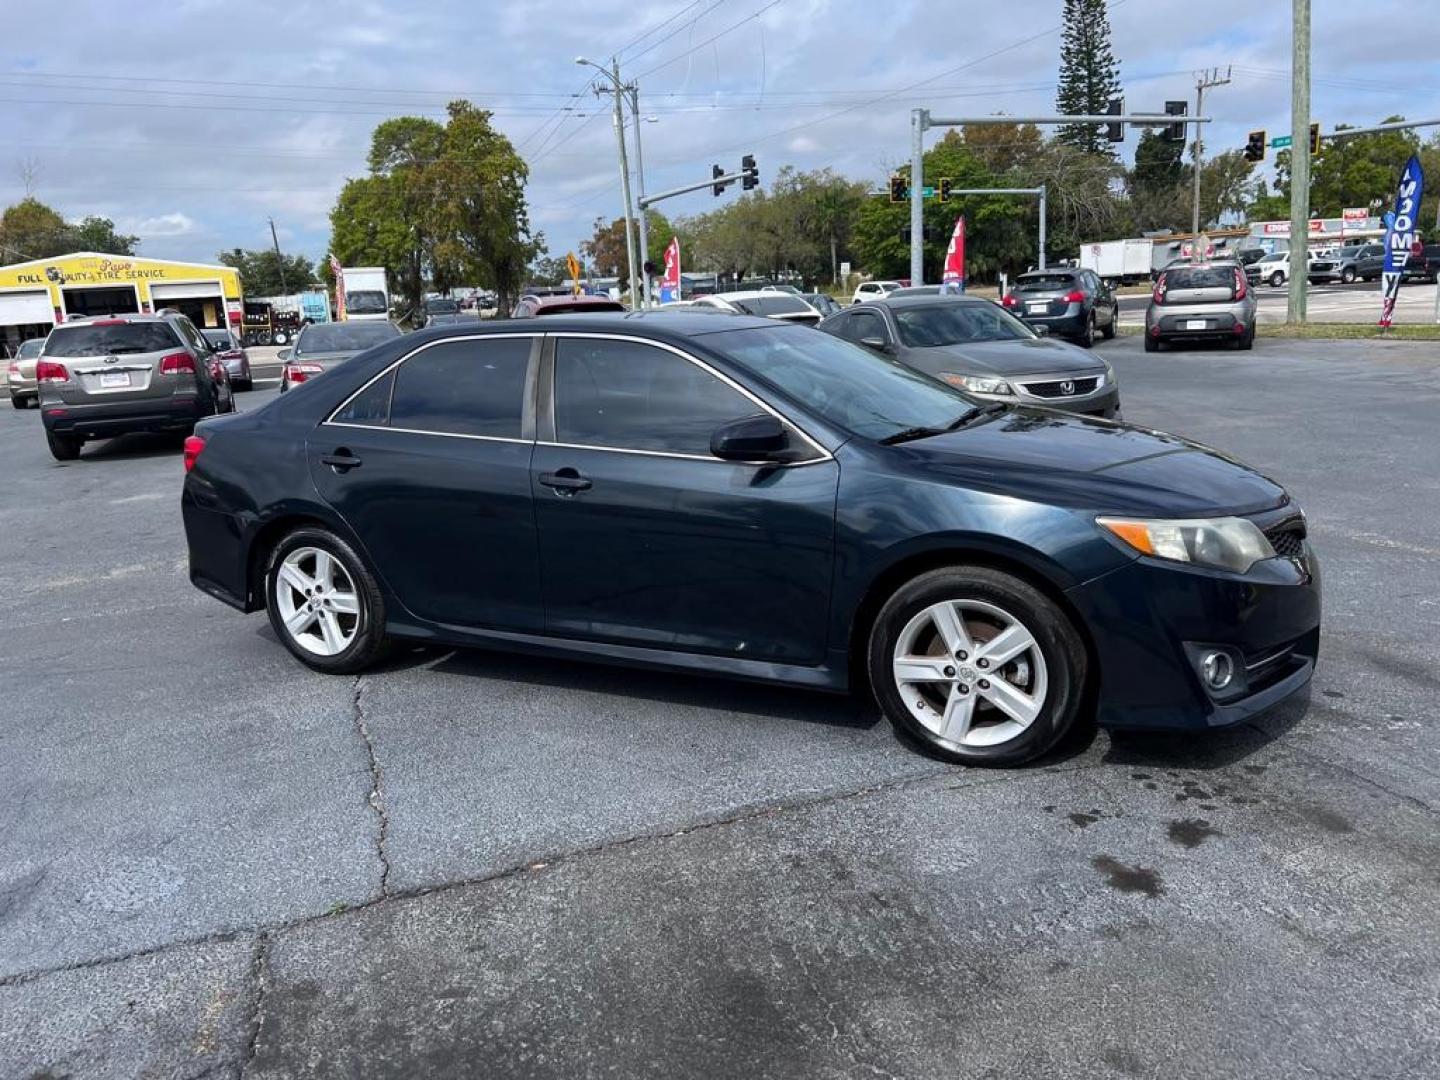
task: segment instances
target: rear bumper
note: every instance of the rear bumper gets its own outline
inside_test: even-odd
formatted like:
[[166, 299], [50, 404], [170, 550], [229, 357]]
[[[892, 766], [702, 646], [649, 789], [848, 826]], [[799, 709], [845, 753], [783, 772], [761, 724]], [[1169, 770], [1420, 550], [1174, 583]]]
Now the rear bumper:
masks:
[[197, 503], [187, 483], [182, 499], [182, 517], [187, 541], [190, 581], [200, 590], [243, 612], [257, 609], [248, 594], [248, 574], [245, 562], [248, 543], [240, 522], [230, 514], [204, 508]]
[[1237, 326], [1246, 326], [1242, 318], [1237, 318], [1235, 311], [1227, 310], [1164, 314], [1157, 318], [1151, 316], [1147, 318], [1146, 332], [1152, 337], [1157, 337], [1162, 340], [1232, 340], [1242, 335], [1245, 329], [1237, 330]]
[[108, 404], [76, 405], [50, 401], [42, 402], [42, 420], [46, 429], [55, 433], [87, 438], [104, 438], [135, 432], [183, 430], [211, 413], [198, 395], [186, 396]]
[[1013, 313], [1029, 326], [1045, 326], [1052, 335], [1077, 338], [1084, 336], [1089, 316], [1081, 304], [1070, 304], [1064, 313], [1054, 315], [1046, 314], [1032, 314], [1018, 310]]
[[[1307, 686], [1318, 658], [1322, 591], [1317, 560], [1307, 544], [1301, 559], [1268, 559], [1243, 576], [1173, 566], [1143, 558], [1068, 591], [1067, 595], [1090, 627], [1099, 671], [1098, 721], [1103, 727], [1200, 730], [1237, 724], [1272, 708]], [[1227, 653], [1235, 664], [1236, 680], [1225, 694], [1208, 691], [1199, 674], [1199, 657], [1216, 648]]]

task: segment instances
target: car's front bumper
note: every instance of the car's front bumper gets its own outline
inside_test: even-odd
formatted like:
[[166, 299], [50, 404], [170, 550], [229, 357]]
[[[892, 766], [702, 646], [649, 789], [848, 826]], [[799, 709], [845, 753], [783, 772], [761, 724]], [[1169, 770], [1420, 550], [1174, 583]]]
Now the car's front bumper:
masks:
[[71, 404], [42, 400], [42, 420], [46, 429], [58, 434], [89, 438], [106, 438], [137, 432], [182, 430], [191, 427], [200, 419], [210, 414], [202, 399], [196, 394], [109, 404]]
[[[1118, 728], [1201, 729], [1234, 725], [1275, 706], [1308, 684], [1318, 656], [1321, 603], [1319, 564], [1307, 541], [1302, 557], [1265, 559], [1243, 575], [1193, 568], [1146, 557], [1069, 590], [1067, 597], [1088, 626], [1099, 670], [1098, 721], [1102, 726]], [[1223, 695], [1208, 691], [1197, 668], [1199, 655], [1214, 648], [1229, 652], [1236, 662], [1237, 682]]]

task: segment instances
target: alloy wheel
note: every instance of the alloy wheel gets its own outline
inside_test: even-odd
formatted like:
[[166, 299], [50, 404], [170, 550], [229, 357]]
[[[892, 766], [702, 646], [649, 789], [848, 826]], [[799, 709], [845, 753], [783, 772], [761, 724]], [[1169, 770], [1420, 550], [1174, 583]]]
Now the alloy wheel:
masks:
[[354, 582], [344, 565], [330, 553], [317, 547], [301, 546], [288, 553], [276, 570], [275, 599], [283, 625], [293, 641], [304, 650], [324, 658], [338, 655], [353, 643], [360, 626], [360, 601]]
[[1048, 669], [1036, 637], [1018, 618], [996, 605], [978, 600], [947, 600], [926, 607], [909, 620], [897, 640], [892, 661], [893, 678], [904, 705], [921, 725], [946, 741], [970, 747], [997, 746], [1019, 737], [1030, 727], [1045, 706], [1048, 687]]

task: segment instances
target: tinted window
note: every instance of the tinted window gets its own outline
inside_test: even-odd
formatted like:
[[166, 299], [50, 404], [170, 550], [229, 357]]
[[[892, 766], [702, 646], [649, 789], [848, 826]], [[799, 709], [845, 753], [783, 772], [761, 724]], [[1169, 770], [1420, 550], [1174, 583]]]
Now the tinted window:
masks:
[[175, 348], [183, 343], [168, 324], [160, 322], [127, 322], [107, 325], [85, 324], [57, 327], [46, 340], [44, 354], [50, 356], [81, 357], [153, 352]]
[[989, 302], [952, 301], [931, 306], [898, 309], [893, 313], [902, 342], [909, 347], [936, 347], [971, 342], [1029, 339], [1035, 336], [1024, 324]]
[[425, 301], [425, 309], [428, 314], [449, 314], [458, 313], [460, 309], [458, 302], [452, 300], [442, 299]]
[[1209, 266], [1207, 267], [1184, 267], [1166, 271], [1166, 287], [1170, 290], [1220, 288], [1234, 288], [1236, 269], [1226, 266]]
[[1067, 288], [1077, 284], [1076, 275], [1068, 273], [1026, 275], [1018, 278], [1015, 287], [1016, 291], [1051, 291], [1056, 289]]
[[776, 293], [760, 297], [737, 299], [732, 302], [743, 311], [749, 314], [760, 316], [772, 316], [786, 314], [806, 314], [811, 312], [810, 306], [798, 297], [782, 293]]
[[382, 427], [388, 422], [391, 394], [396, 373], [390, 372], [364, 389], [332, 418], [336, 422]]
[[566, 443], [708, 456], [712, 433], [722, 424], [760, 412], [753, 402], [697, 365], [668, 351], [639, 343], [594, 339], [562, 338], [556, 344], [554, 408], [557, 440]]
[[856, 312], [845, 320], [840, 334], [848, 340], [858, 342], [868, 337], [876, 337], [887, 340], [889, 336], [882, 318], [877, 312]]
[[203, 330], [202, 335], [206, 341], [213, 349], [222, 350], [227, 350], [234, 347], [234, 343], [228, 331], [222, 330]]
[[341, 322], [313, 325], [305, 328], [297, 339], [293, 350], [295, 356], [328, 352], [358, 352], [400, 336], [400, 331], [389, 322]]
[[390, 414], [391, 426], [431, 432], [514, 438], [520, 437], [525, 382], [532, 341], [529, 337], [464, 340], [438, 344], [417, 353], [398, 367]]
[[974, 402], [956, 389], [873, 352], [826, 334], [816, 334], [803, 327], [779, 325], [772, 328], [725, 331], [705, 337], [705, 343], [729, 356], [838, 427], [876, 440], [912, 427], [944, 427], [969, 410]]

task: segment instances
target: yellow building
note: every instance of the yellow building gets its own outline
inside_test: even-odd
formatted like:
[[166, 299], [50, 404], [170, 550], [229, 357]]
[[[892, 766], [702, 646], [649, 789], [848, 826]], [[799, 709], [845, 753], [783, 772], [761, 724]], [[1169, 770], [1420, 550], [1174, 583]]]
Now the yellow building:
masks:
[[13, 347], [26, 339], [47, 334], [53, 326], [73, 317], [130, 313], [150, 313], [163, 308], [177, 308], [202, 329], [229, 326], [238, 333], [244, 309], [238, 273], [230, 267], [84, 252], [0, 267], [0, 345]]

